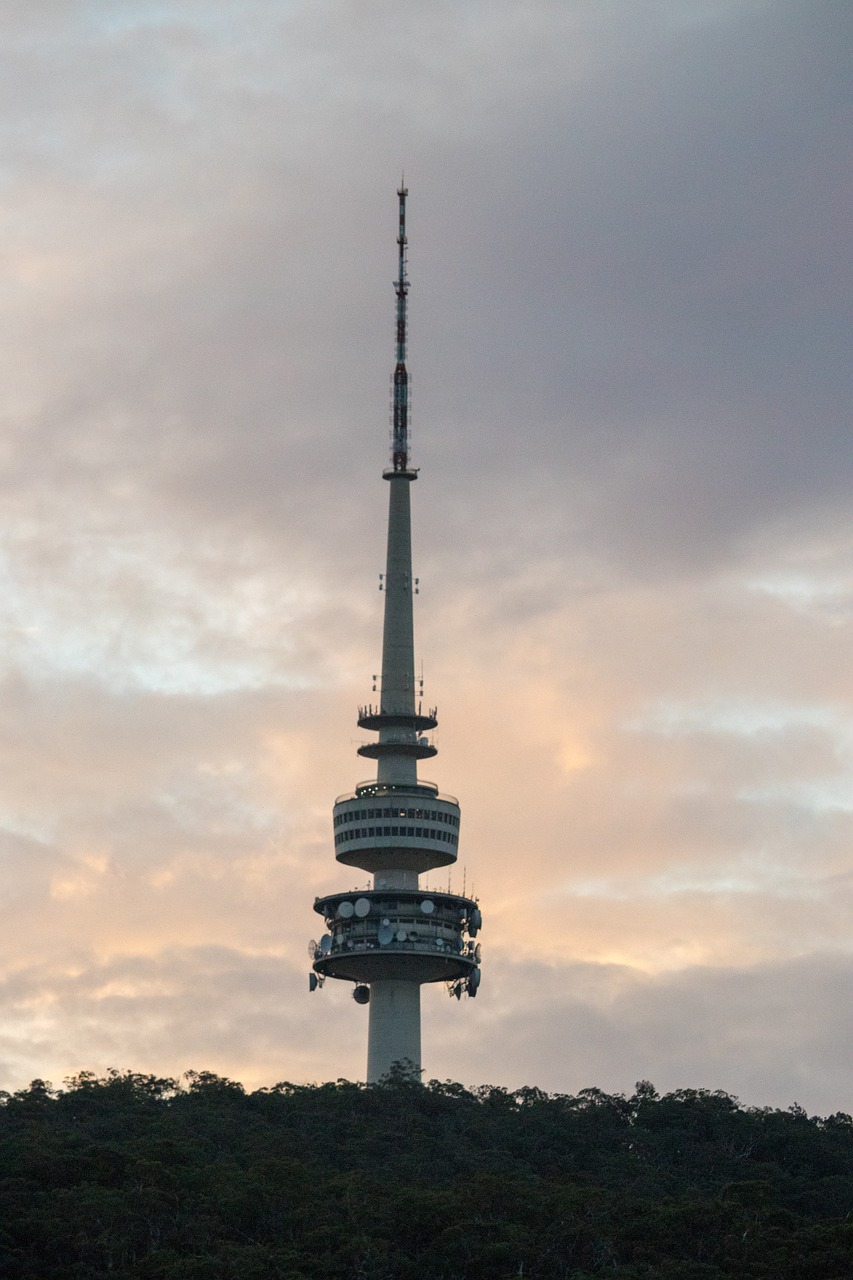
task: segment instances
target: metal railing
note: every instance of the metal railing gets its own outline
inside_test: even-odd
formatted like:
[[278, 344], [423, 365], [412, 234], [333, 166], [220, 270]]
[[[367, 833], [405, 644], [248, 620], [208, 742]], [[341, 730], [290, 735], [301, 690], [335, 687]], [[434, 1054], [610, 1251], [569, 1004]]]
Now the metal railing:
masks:
[[392, 784], [380, 783], [375, 780], [367, 780], [356, 784], [355, 792], [340, 794], [335, 800], [334, 805], [371, 796], [386, 798], [398, 796], [427, 797], [457, 806], [460, 802], [454, 795], [440, 793], [437, 784], [423, 780], [412, 784]]

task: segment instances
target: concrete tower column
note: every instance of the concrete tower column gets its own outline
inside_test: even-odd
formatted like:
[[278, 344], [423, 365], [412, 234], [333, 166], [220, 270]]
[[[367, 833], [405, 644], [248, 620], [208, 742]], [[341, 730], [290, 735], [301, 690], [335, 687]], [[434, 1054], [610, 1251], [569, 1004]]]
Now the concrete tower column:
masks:
[[386, 566], [381, 695], [381, 712], [388, 722], [379, 729], [379, 742], [392, 748], [379, 757], [377, 779], [381, 784], [409, 785], [417, 783], [417, 760], [415, 755], [393, 751], [393, 744], [412, 747], [416, 744], [413, 603], [414, 585], [412, 579], [410, 484], [415, 474], [389, 471], [385, 474], [389, 484], [389, 509]]
[[419, 982], [394, 979], [379, 979], [370, 984], [367, 1079], [368, 1083], [378, 1083], [389, 1073], [395, 1064], [411, 1065], [416, 1072], [420, 1072], [421, 1062], [420, 988]]

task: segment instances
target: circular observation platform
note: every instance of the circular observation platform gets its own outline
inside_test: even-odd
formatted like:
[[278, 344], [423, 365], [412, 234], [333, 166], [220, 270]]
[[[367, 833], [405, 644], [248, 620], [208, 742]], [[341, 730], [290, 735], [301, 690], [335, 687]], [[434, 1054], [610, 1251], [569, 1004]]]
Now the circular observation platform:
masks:
[[361, 784], [353, 795], [340, 797], [333, 808], [333, 824], [336, 859], [345, 865], [358, 867], [372, 873], [398, 869], [421, 874], [435, 868], [451, 865], [457, 860], [461, 815], [459, 805], [453, 797], [443, 796], [423, 785], [404, 788], [382, 786], [377, 784]]
[[324, 916], [328, 931], [314, 949], [313, 970], [320, 976], [367, 983], [381, 979], [400, 979], [421, 983], [465, 981], [480, 964], [480, 947], [472, 940], [482, 922], [476, 901], [459, 896], [418, 890], [334, 894], [316, 900], [314, 909]]
[[360, 728], [376, 731], [384, 729], [407, 729], [419, 734], [437, 728], [437, 708], [430, 709], [426, 714], [384, 711], [378, 707], [368, 705], [358, 708], [358, 724]]

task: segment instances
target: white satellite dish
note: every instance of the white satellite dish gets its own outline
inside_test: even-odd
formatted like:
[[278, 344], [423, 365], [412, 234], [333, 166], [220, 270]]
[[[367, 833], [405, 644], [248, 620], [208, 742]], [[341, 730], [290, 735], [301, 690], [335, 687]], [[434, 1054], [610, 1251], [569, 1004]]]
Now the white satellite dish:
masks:
[[406, 929], [400, 928], [397, 932], [397, 940], [401, 942], [406, 941], [408, 935]]
[[354, 904], [354, 912], [357, 917], [362, 918], [366, 917], [370, 911], [371, 905], [369, 900], [363, 897], [359, 897]]
[[475, 961], [479, 964], [481, 957], [482, 949], [481, 944], [477, 943], [474, 950], [474, 955]]
[[313, 959], [315, 957], [318, 945], [316, 940], [312, 939], [308, 945], [308, 951], [309, 957]]
[[352, 902], [348, 901], [343, 901], [338, 905], [337, 912], [338, 916], [344, 919], [348, 919], [351, 918], [354, 912], [354, 908]]
[[435, 905], [433, 901], [428, 899], [423, 899], [420, 904], [420, 909], [423, 914], [428, 915], [432, 914], [435, 909]]
[[323, 955], [328, 955], [332, 948], [333, 942], [331, 935], [325, 933], [320, 940], [319, 946]]
[[435, 940], [435, 945], [437, 949], [442, 950], [444, 947], [444, 939], [438, 936]]
[[379, 928], [377, 936], [379, 944], [384, 946], [389, 944], [394, 939], [394, 929], [389, 923], [383, 923]]
[[474, 937], [482, 925], [482, 916], [479, 908], [475, 907], [470, 914], [468, 924], [469, 933]]

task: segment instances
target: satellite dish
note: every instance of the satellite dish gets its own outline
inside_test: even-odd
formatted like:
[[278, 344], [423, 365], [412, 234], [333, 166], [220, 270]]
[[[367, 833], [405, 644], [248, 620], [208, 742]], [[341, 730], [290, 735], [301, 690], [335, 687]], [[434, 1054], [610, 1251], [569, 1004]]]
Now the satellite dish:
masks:
[[469, 994], [473, 995], [480, 984], [481, 978], [480, 970], [476, 968], [471, 971], [468, 977], [468, 986]]
[[458, 1001], [461, 999], [462, 989], [461, 984], [457, 983], [454, 989], [454, 993]]
[[328, 955], [332, 948], [333, 942], [331, 935], [325, 934], [320, 940], [319, 946], [323, 955]]
[[354, 912], [357, 917], [362, 918], [366, 917], [370, 911], [371, 905], [369, 900], [363, 897], [359, 897], [354, 904]]
[[338, 916], [344, 919], [348, 919], [352, 917], [354, 910], [353, 904], [349, 901], [343, 901], [338, 905], [337, 912]]
[[406, 941], [408, 935], [406, 929], [400, 928], [397, 932], [397, 940], [401, 942]]
[[363, 984], [357, 984], [353, 990], [353, 997], [356, 1003], [363, 1005], [369, 1003], [370, 997], [370, 990], [368, 986]]
[[435, 911], [435, 905], [433, 901], [428, 899], [423, 899], [420, 904], [420, 909], [423, 914], [430, 915]]
[[438, 936], [435, 940], [435, 944], [436, 948], [440, 950], [444, 948], [444, 939]]
[[470, 914], [468, 923], [469, 933], [474, 937], [482, 925], [482, 916], [479, 908], [475, 907]]
[[318, 946], [317, 940], [312, 939], [308, 945], [308, 953], [310, 958], [315, 958], [316, 953]]
[[378, 930], [377, 938], [380, 945], [387, 945], [394, 939], [394, 930], [390, 924], [383, 923]]
[[313, 992], [317, 989], [318, 985], [318, 980], [317, 975], [312, 971], [309, 975], [309, 992]]
[[474, 957], [477, 964], [481, 963], [480, 962], [482, 949], [481, 944], [477, 943], [475, 947], [474, 952]]
[[390, 919], [386, 917], [384, 917], [381, 921], [382, 925], [389, 925], [390, 923]]

